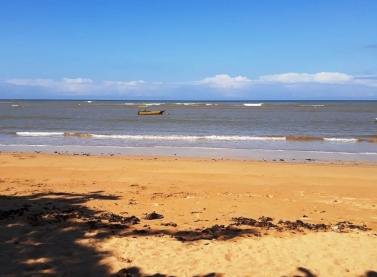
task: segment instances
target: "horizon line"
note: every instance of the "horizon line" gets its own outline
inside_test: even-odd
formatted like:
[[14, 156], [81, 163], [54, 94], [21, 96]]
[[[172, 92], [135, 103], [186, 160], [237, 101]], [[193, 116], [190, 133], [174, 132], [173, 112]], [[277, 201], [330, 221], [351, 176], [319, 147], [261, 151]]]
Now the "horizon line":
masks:
[[124, 101], [128, 102], [135, 101], [133, 102], [148, 101], [166, 101], [170, 102], [175, 101], [198, 102], [209, 102], [207, 101], [216, 102], [244, 102], [242, 101], [264, 102], [287, 101], [285, 102], [298, 101], [347, 101], [370, 102], [377, 102], [377, 99], [369, 99], [371, 100], [365, 99], [277, 99], [273, 100], [261, 99], [233, 99], [235, 100], [227, 99], [228, 100], [222, 99], [223, 100], [217, 99], [206, 99], [202, 100], [196, 99], [155, 99], [128, 99], [130, 100], [122, 99], [97, 99], [93, 98], [75, 99], [63, 99], [65, 98], [60, 99], [48, 98], [44, 99], [34, 98], [21, 98], [17, 99], [11, 98], [0, 98], [0, 101]]

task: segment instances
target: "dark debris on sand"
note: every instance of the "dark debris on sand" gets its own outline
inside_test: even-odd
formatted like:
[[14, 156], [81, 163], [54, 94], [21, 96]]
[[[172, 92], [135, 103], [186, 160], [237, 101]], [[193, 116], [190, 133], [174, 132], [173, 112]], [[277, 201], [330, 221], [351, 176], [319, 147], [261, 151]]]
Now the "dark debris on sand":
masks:
[[25, 212], [29, 212], [30, 210], [30, 205], [23, 205], [21, 208], [17, 209], [13, 209], [6, 211], [1, 211], [0, 209], [0, 220], [5, 219], [13, 219], [17, 216], [23, 216]]
[[233, 221], [237, 222], [234, 224], [238, 226], [242, 225], [246, 225], [255, 227], [259, 227], [267, 229], [276, 229], [277, 227], [276, 225], [272, 223], [273, 219], [269, 217], [265, 217], [263, 216], [256, 220], [251, 218], [241, 217], [236, 218], [232, 218], [232, 222]]
[[[223, 240], [246, 235], [261, 236], [261, 230], [275, 230], [279, 232], [290, 231], [295, 231], [302, 232], [306, 229], [312, 231], [325, 231], [348, 232], [352, 230], [367, 231], [372, 230], [364, 224], [360, 225], [354, 224], [348, 221], [342, 221], [335, 224], [318, 224], [308, 223], [301, 220], [291, 221], [280, 220], [274, 224], [274, 218], [263, 216], [257, 219], [242, 217], [234, 217], [231, 219], [234, 223], [227, 226], [217, 224], [206, 228], [198, 228], [191, 231], [179, 231], [171, 236], [180, 241], [192, 241], [204, 239], [209, 240], [214, 239]], [[23, 217], [31, 226], [43, 226], [51, 224], [57, 224], [61, 227], [69, 225], [71, 219], [80, 220], [86, 223], [91, 230], [103, 228], [114, 229], [125, 229], [133, 225], [140, 223], [140, 219], [135, 216], [131, 216], [127, 217], [109, 212], [106, 212], [99, 215], [93, 215], [85, 213], [85, 211], [77, 207], [61, 208], [56, 207], [50, 203], [36, 212], [30, 205], [24, 205], [17, 209], [12, 209], [5, 211], [0, 210], [0, 220], [13, 220], [19, 217]], [[148, 220], [162, 219], [164, 216], [155, 212], [147, 214], [143, 219]], [[162, 226], [168, 226], [177, 227], [177, 223], [172, 222], [161, 223]], [[140, 234], [150, 233], [150, 231], [142, 230], [134, 230], [133, 233]], [[238, 228], [238, 226], [252, 226], [260, 229], [244, 229]], [[144, 225], [144, 227], [149, 227], [149, 225]], [[304, 220], [308, 217], [304, 216]]]
[[236, 222], [233, 224], [238, 226], [242, 225], [246, 225], [250, 226], [257, 227], [268, 230], [276, 230], [282, 232], [288, 230], [295, 230], [299, 231], [305, 229], [314, 231], [318, 231], [337, 230], [341, 232], [345, 232], [349, 230], [356, 229], [363, 231], [372, 230], [365, 225], [366, 224], [358, 225], [353, 224], [347, 221], [339, 222], [335, 225], [327, 224], [318, 224], [303, 222], [302, 220], [290, 221], [279, 220], [276, 225], [273, 222], [273, 218], [269, 217], [262, 216], [257, 220], [251, 218], [239, 217], [235, 217], [231, 220]]
[[372, 229], [370, 228], [368, 228], [365, 224], [361, 225], [356, 225], [350, 222], [346, 221], [341, 221], [343, 222], [339, 222], [332, 228], [335, 230], [339, 230], [341, 232], [345, 231], [349, 229], [357, 229], [361, 231], [368, 231]]
[[25, 216], [31, 226], [42, 226], [50, 224], [65, 223], [70, 219], [77, 219], [88, 222], [90, 229], [104, 228], [117, 229], [123, 229], [128, 228], [128, 224], [134, 225], [139, 223], [140, 219], [135, 216], [125, 217], [109, 212], [103, 213], [98, 216], [90, 215], [86, 214], [81, 210], [77, 208], [68, 208], [46, 207], [41, 208], [45, 211], [39, 212], [33, 211], [30, 209], [30, 205], [25, 205], [18, 209], [13, 209], [6, 211], [0, 211], [0, 220], [13, 220], [17, 216]]
[[194, 241], [203, 239], [208, 240], [216, 239], [220, 240], [224, 240], [232, 238], [238, 236], [240, 232], [244, 231], [233, 226], [229, 225], [230, 226], [218, 225], [216, 224], [211, 227], [205, 228], [198, 228], [193, 232], [185, 232], [180, 236], [175, 236], [176, 239], [183, 242]]
[[160, 225], [164, 226], [168, 226], [177, 227], [177, 224], [173, 222], [168, 222], [170, 223], [161, 223]]
[[154, 210], [152, 213], [146, 214], [146, 217], [145, 215], [144, 219], [149, 220], [161, 219], [165, 217], [164, 216], [155, 212]]

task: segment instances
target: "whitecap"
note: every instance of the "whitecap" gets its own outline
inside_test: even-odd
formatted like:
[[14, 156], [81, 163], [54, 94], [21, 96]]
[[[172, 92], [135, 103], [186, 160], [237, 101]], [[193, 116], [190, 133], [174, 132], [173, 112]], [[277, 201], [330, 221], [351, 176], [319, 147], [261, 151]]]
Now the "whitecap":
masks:
[[65, 134], [62, 132], [16, 132], [17, 135], [22, 136], [62, 136]]
[[352, 142], [357, 142], [360, 140], [353, 138], [324, 138], [325, 141], [338, 142], [349, 142], [354, 143]]
[[249, 107], [258, 107], [263, 106], [263, 103], [245, 103], [242, 105]]

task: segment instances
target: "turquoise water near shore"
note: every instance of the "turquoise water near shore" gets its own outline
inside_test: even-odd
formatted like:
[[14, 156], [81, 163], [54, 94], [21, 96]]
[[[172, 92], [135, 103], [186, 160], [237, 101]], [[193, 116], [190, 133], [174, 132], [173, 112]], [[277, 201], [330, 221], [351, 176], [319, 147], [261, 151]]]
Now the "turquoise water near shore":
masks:
[[[238, 151], [263, 150], [290, 151], [314, 153], [342, 153], [372, 155], [377, 155], [377, 125], [374, 120], [377, 116], [377, 101], [220, 101], [193, 101], [187, 102], [165, 101], [64, 101], [2, 100], [0, 104], [0, 144], [3, 148], [7, 146], [23, 146], [40, 145], [49, 146], [142, 148], [213, 149], [233, 149]], [[165, 114], [158, 116], [137, 116], [137, 105], [147, 104], [150, 109], [166, 110]]]

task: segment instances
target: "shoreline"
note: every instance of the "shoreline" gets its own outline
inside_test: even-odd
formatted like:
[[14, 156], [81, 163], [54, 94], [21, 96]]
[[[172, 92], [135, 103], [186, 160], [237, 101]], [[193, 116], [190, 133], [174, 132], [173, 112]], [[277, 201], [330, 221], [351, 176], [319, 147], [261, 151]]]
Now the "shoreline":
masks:
[[130, 147], [108, 146], [74, 146], [70, 145], [62, 146], [36, 145], [0, 145], [0, 153], [38, 153], [55, 154], [107, 156], [111, 155], [116, 156], [150, 156], [169, 157], [206, 158], [225, 159], [251, 161], [286, 162], [297, 163], [319, 163], [323, 164], [334, 163], [347, 163], [345, 164], [360, 163], [377, 164], [377, 153], [359, 153], [337, 152], [312, 151], [290, 150], [247, 149], [210, 148], [198, 147]]

